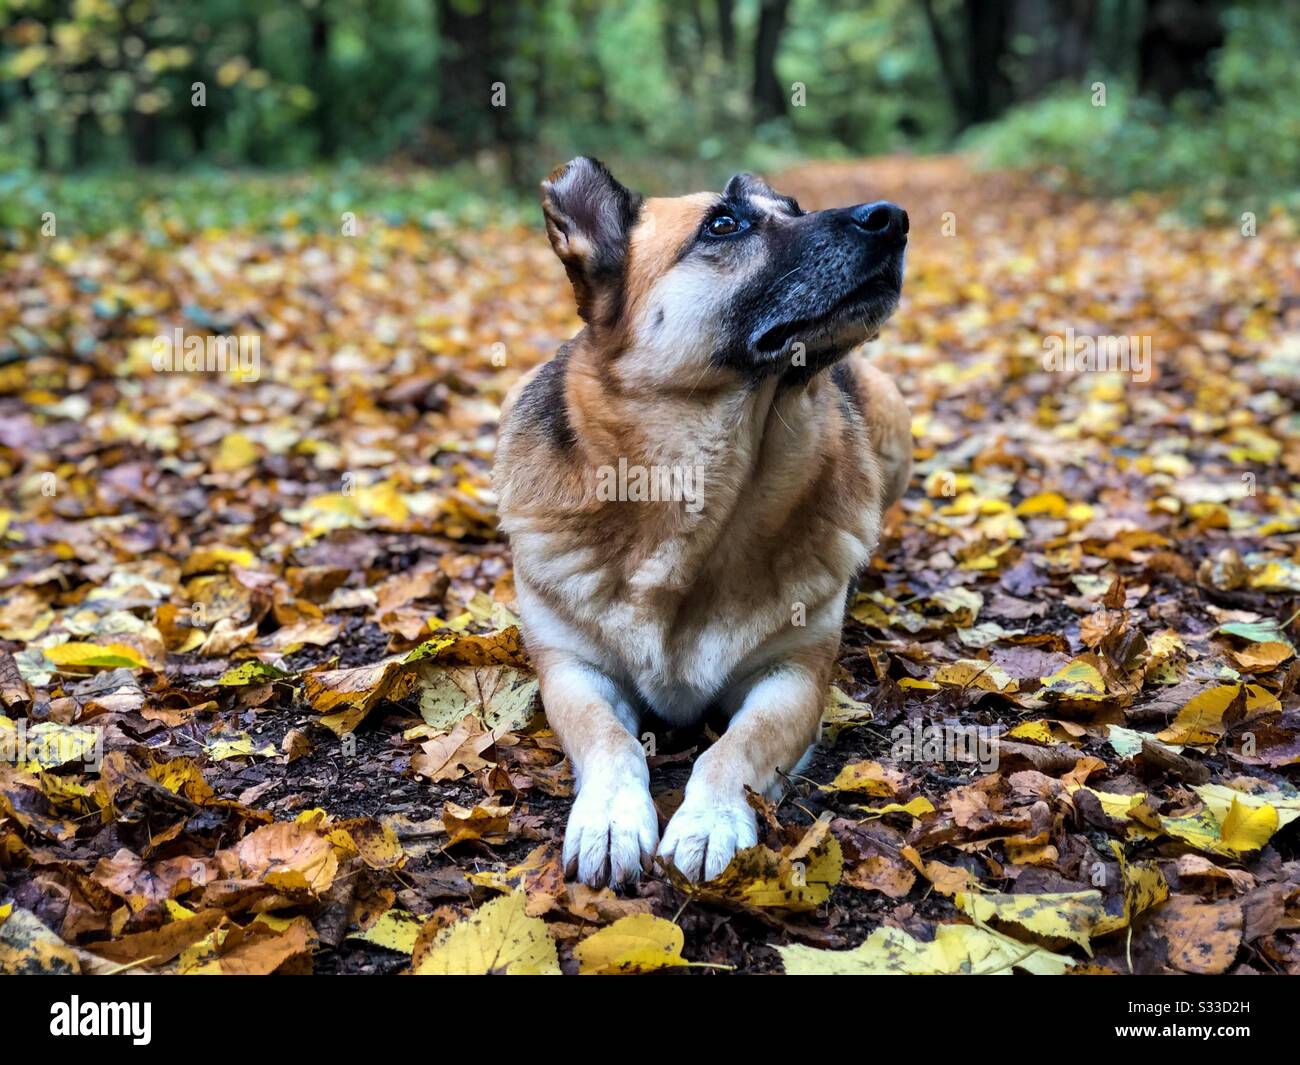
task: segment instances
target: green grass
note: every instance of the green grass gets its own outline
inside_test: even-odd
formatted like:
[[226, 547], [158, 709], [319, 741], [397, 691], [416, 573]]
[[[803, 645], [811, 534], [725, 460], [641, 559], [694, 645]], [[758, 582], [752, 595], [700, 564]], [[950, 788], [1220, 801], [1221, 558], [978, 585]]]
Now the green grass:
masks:
[[535, 221], [537, 203], [511, 190], [505, 182], [466, 167], [441, 170], [344, 166], [291, 172], [202, 170], [174, 173], [138, 170], [49, 175], [18, 171], [0, 175], [0, 230], [38, 235], [45, 212], [54, 212], [60, 238], [125, 231], [163, 242], [206, 228], [298, 229], [311, 232], [340, 232], [345, 212], [354, 212], [362, 229], [369, 222], [434, 226], [449, 223], [479, 225], [495, 222]]

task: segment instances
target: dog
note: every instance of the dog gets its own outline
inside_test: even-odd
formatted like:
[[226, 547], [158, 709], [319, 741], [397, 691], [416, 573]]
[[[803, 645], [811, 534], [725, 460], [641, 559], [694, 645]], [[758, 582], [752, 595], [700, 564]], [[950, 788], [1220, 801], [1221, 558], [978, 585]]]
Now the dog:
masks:
[[[759, 836], [746, 788], [775, 797], [815, 743], [840, 639], [848, 590], [877, 547], [884, 511], [905, 492], [912, 469], [910, 414], [893, 381], [864, 362], [845, 358], [853, 347], [874, 336], [900, 300], [908, 227], [907, 213], [887, 201], [811, 213], [748, 173], [731, 178], [722, 192], [646, 199], [622, 186], [599, 161], [581, 156], [559, 168], [541, 185], [546, 231], [572, 285], [584, 329], [523, 378], [504, 397], [494, 475], [501, 526], [510, 539], [524, 640], [538, 671], [544, 711], [573, 765], [577, 788], [562, 847], [566, 873], [594, 887], [628, 885], [652, 869], [656, 854], [691, 879], [712, 879]], [[661, 835], [639, 728], [652, 716], [673, 727], [701, 722], [707, 710], [726, 716], [726, 731], [696, 761], [680, 806]]]

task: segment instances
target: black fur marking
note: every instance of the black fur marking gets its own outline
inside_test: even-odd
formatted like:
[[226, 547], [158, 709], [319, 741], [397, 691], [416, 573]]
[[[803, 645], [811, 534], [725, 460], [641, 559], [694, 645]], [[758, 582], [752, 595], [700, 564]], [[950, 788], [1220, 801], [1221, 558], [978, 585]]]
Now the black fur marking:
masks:
[[754, 376], [780, 375], [782, 388], [801, 386], [834, 364], [892, 312], [902, 283], [903, 255], [901, 249], [883, 247], [854, 224], [851, 209], [833, 209], [760, 224], [753, 238], [764, 256], [763, 268], [720, 314], [728, 335], [713, 356], [717, 364]]
[[577, 438], [568, 416], [565, 394], [565, 374], [571, 345], [563, 345], [551, 360], [545, 364], [519, 397], [516, 413], [528, 430], [542, 433], [558, 450], [567, 451], [576, 446]]
[[858, 419], [865, 419], [865, 415], [855, 376], [849, 363], [842, 361], [835, 364], [831, 369], [831, 379], [839, 389], [846, 416], [851, 421]]

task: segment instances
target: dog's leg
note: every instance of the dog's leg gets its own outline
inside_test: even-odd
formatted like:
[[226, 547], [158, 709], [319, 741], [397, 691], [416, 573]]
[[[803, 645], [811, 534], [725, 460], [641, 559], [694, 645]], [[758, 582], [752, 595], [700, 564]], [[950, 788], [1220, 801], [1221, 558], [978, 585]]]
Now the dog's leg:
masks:
[[566, 656], [539, 655], [540, 685], [547, 718], [571, 760], [577, 781], [577, 794], [567, 824], [563, 848], [566, 873], [594, 887], [630, 883], [650, 868], [658, 839], [658, 817], [649, 792], [649, 774], [644, 750], [636, 738], [637, 714], [612, 681], [588, 665]]
[[765, 673], [748, 691], [723, 736], [699, 758], [685, 790], [685, 798], [665, 830], [658, 853], [691, 879], [712, 879], [721, 873], [736, 851], [757, 843], [757, 819], [745, 796], [745, 786], [769, 796], [780, 792], [783, 774], [793, 770], [816, 739], [824, 703], [829, 661], [825, 669], [790, 662]]

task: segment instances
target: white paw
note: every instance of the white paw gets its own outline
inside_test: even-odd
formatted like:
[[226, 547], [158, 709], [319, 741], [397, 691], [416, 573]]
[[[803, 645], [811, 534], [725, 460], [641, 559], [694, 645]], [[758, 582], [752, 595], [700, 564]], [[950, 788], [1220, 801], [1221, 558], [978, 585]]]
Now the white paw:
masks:
[[692, 880], [712, 880], [721, 874], [737, 851], [753, 846], [758, 842], [756, 815], [743, 797], [738, 800], [698, 792], [696, 797], [688, 795], [669, 822], [659, 847], [659, 856], [673, 863], [678, 870]]
[[636, 881], [644, 870], [650, 869], [658, 840], [658, 817], [646, 784], [638, 778], [619, 779], [592, 778], [581, 787], [568, 820], [563, 848], [563, 858], [567, 875], [575, 876], [591, 887], [624, 885]]

